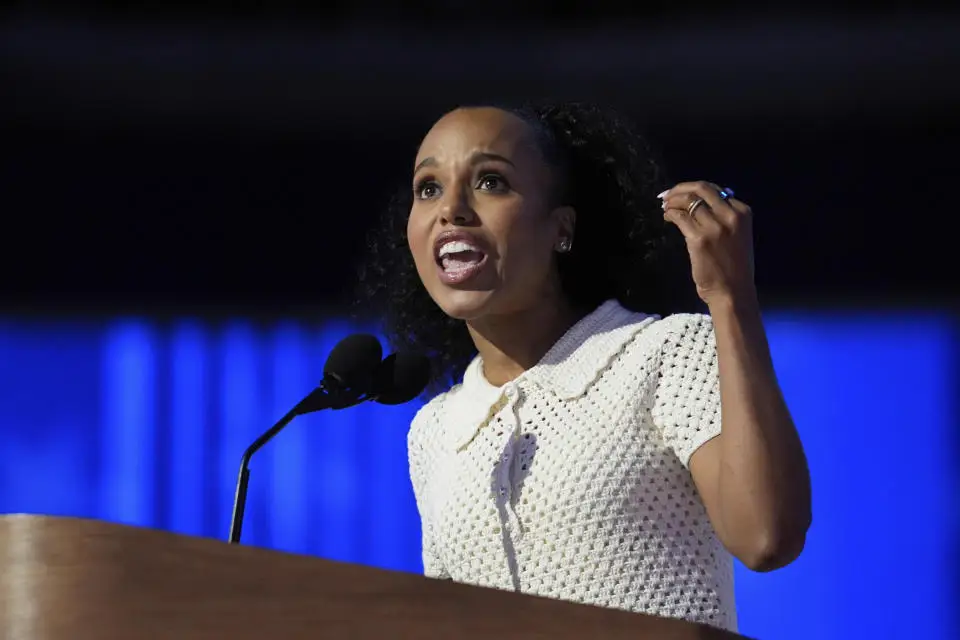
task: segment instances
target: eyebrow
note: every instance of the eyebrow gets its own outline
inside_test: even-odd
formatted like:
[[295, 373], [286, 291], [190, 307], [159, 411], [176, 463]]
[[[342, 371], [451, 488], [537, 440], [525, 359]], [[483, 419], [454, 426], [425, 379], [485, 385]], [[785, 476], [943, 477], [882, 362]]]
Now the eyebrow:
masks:
[[[475, 165], [484, 161], [497, 161], [502, 162], [511, 166], [515, 166], [511, 160], [501, 155], [488, 152], [474, 152], [470, 158], [470, 164]], [[431, 156], [424, 159], [413, 169], [415, 174], [425, 167], [436, 167], [438, 164], [435, 158]]]

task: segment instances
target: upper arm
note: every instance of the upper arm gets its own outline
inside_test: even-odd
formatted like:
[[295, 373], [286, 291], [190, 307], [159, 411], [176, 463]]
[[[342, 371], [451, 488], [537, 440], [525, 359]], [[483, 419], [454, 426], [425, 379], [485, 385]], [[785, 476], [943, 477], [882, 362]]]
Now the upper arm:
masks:
[[676, 453], [682, 464], [693, 472], [692, 457], [721, 433], [721, 411], [719, 373], [713, 323], [709, 316], [698, 314], [679, 314], [663, 319], [665, 335], [661, 348], [652, 412], [652, 417], [666, 444]]
[[689, 471], [710, 519], [716, 529], [719, 521], [717, 517], [722, 423], [721, 416], [720, 384], [715, 335], [711, 317], [699, 314], [682, 314], [669, 317], [662, 321], [668, 323], [665, 339], [662, 346], [658, 378], [653, 407], [653, 418], [665, 441]]
[[721, 435], [703, 444], [691, 455], [688, 467], [697, 490], [700, 496], [709, 518], [721, 541], [726, 538], [720, 526], [721, 520], [719, 516], [720, 503], [719, 494], [719, 480], [721, 465]]

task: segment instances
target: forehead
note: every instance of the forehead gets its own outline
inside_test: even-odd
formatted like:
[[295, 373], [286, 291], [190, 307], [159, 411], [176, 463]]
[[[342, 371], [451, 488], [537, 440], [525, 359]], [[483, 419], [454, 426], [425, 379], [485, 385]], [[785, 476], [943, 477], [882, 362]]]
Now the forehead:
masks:
[[499, 109], [490, 107], [458, 109], [443, 116], [431, 129], [422, 141], [417, 157], [417, 164], [430, 156], [440, 162], [453, 162], [477, 152], [489, 152], [504, 156], [519, 164], [539, 160], [539, 153], [529, 125], [515, 115]]

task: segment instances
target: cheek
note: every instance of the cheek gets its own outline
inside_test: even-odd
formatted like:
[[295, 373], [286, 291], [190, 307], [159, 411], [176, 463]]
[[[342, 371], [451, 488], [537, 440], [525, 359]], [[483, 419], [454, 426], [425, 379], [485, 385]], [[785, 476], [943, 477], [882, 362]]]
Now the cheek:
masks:
[[432, 251], [429, 246], [430, 237], [430, 229], [429, 224], [423, 223], [422, 216], [418, 216], [412, 211], [407, 222], [407, 243], [418, 269], [422, 271], [424, 263], [424, 261], [432, 261]]
[[550, 270], [552, 264], [553, 242], [547, 222], [542, 216], [529, 215], [515, 217], [510, 229], [504, 229], [504, 235], [508, 240], [506, 247], [508, 258], [508, 270], [512, 272], [511, 276], [520, 277], [524, 279], [539, 279], [542, 275]]

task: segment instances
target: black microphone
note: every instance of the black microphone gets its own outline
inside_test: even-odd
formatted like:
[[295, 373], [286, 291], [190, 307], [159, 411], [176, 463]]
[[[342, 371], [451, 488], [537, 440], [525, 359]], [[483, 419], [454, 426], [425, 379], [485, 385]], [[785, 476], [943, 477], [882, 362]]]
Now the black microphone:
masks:
[[242, 456], [231, 522], [229, 542], [235, 544], [240, 542], [249, 478], [249, 463], [252, 456], [275, 436], [297, 416], [325, 409], [344, 409], [368, 400], [387, 405], [399, 405], [414, 399], [425, 389], [430, 377], [430, 363], [423, 355], [407, 352], [393, 353], [380, 362], [382, 351], [379, 341], [371, 335], [357, 334], [342, 340], [331, 352], [325, 364], [323, 382], [279, 421], [250, 445]]
[[338, 343], [331, 352], [324, 366], [324, 377], [319, 387], [312, 392], [248, 447], [242, 454], [228, 541], [235, 544], [240, 542], [249, 478], [249, 465], [251, 457], [274, 437], [297, 416], [325, 409], [341, 409], [360, 403], [373, 387], [376, 376], [384, 377], [381, 371], [382, 348], [379, 341], [373, 336], [365, 334], [350, 335]]
[[355, 334], [346, 338], [336, 345], [329, 355], [324, 367], [324, 378], [320, 386], [303, 399], [293, 410], [293, 417], [325, 409], [343, 409], [359, 403], [372, 388], [381, 366], [382, 349], [378, 340], [373, 336], [365, 334]]
[[381, 404], [388, 405], [399, 405], [412, 400], [422, 393], [429, 381], [430, 375], [430, 364], [427, 358], [419, 354], [407, 352], [400, 352], [389, 355], [380, 366], [375, 377], [374, 386], [371, 399]]

